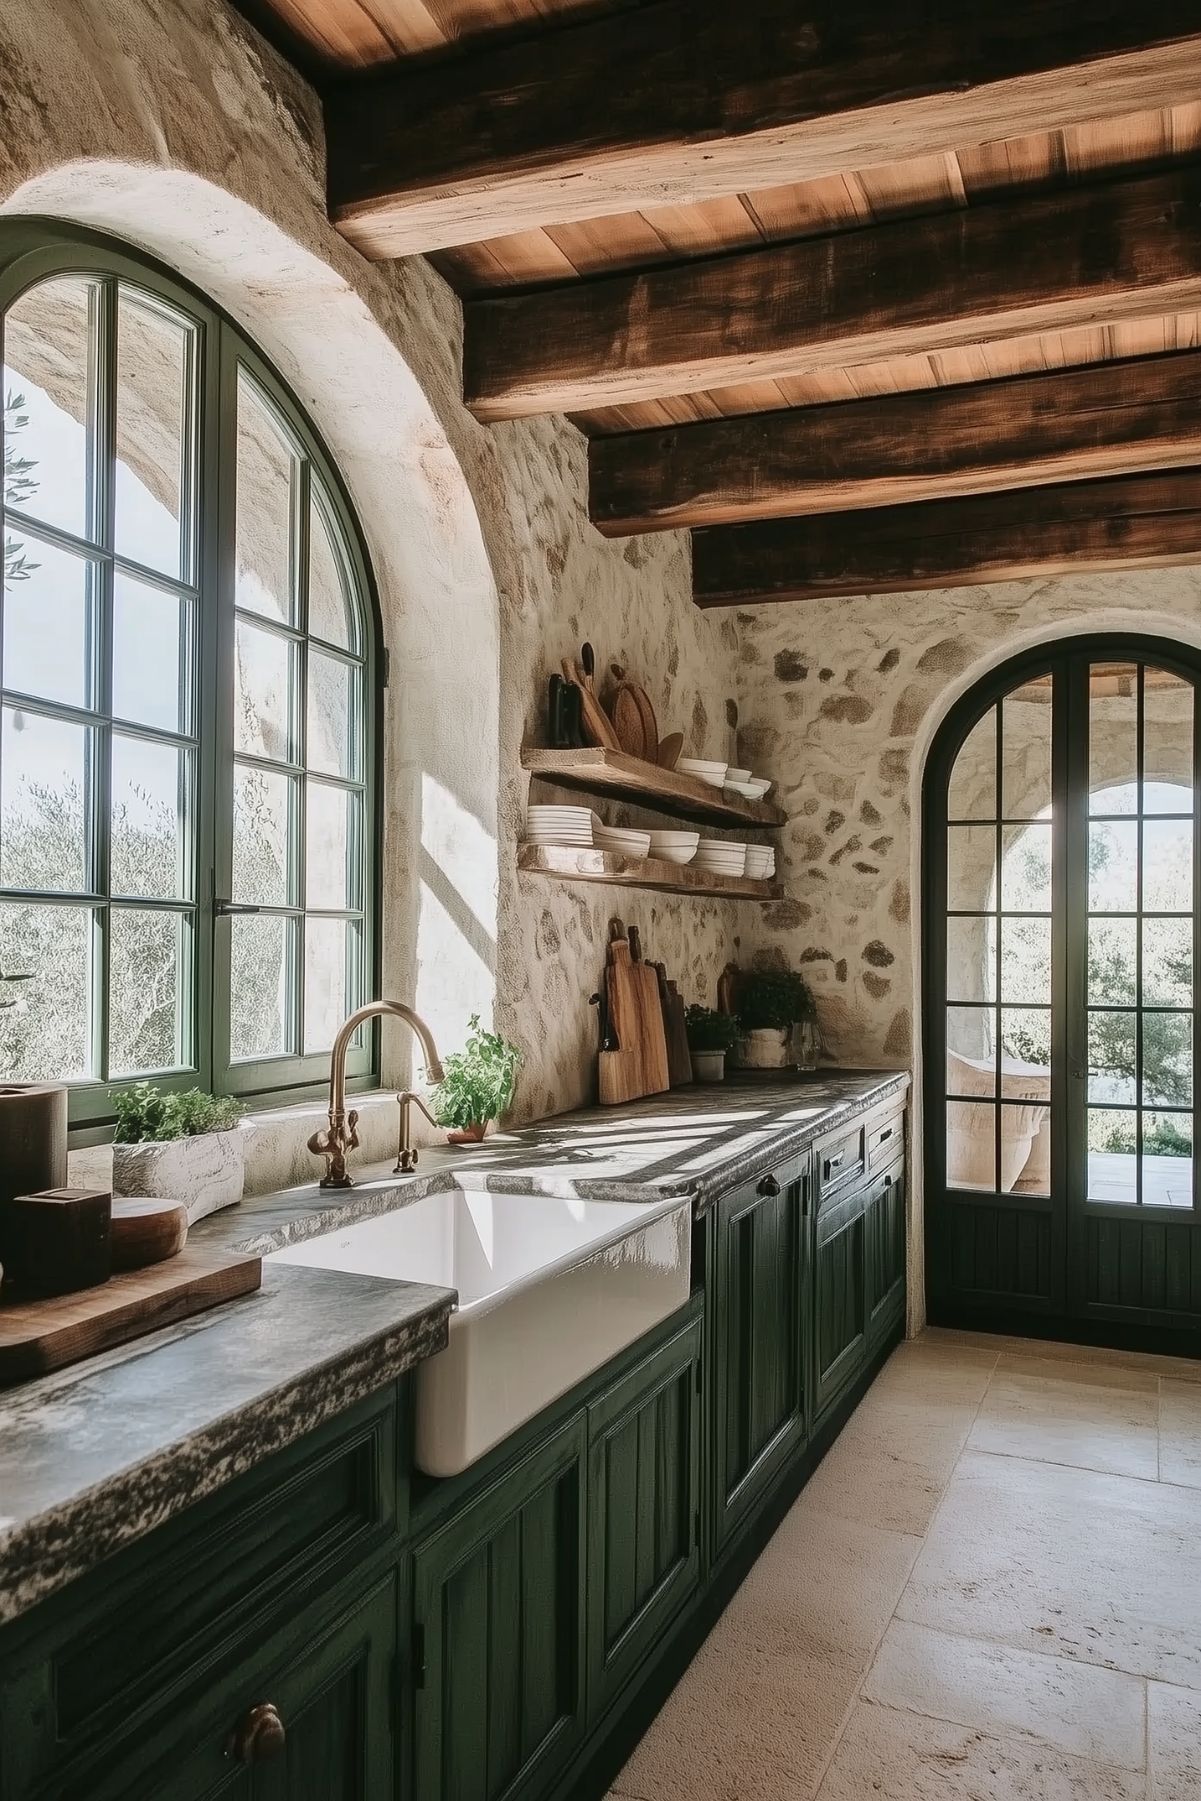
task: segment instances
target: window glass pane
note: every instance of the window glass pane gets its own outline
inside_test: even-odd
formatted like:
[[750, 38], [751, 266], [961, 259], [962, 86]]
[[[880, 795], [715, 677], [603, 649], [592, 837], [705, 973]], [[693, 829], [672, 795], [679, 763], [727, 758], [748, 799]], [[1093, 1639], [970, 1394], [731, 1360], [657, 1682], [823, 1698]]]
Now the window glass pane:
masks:
[[15, 707], [4, 707], [0, 739], [0, 886], [64, 892], [88, 891], [90, 873], [90, 850], [87, 830], [93, 761], [91, 730]]
[[90, 1046], [93, 938], [93, 913], [84, 907], [0, 902], [0, 970], [4, 975], [29, 974], [30, 980], [0, 984], [0, 1067], [10, 1079], [74, 1081], [92, 1075]]
[[997, 997], [996, 939], [997, 923], [994, 917], [986, 915], [974, 917], [952, 917], [947, 920], [947, 1001], [994, 1001]]
[[948, 827], [948, 908], [954, 911], [984, 912], [996, 907], [996, 833], [993, 827], [985, 825], [963, 825]]
[[297, 652], [294, 641], [239, 620], [236, 629], [235, 652], [235, 750], [279, 762], [296, 761], [295, 725]]
[[1193, 993], [1193, 921], [1154, 918], [1142, 921], [1143, 962], [1142, 971], [1142, 999], [1144, 1005], [1191, 1008]]
[[1137, 1014], [1133, 1013], [1095, 1010], [1088, 1014], [1088, 1100], [1096, 1106], [1133, 1105], [1136, 1101]]
[[1190, 1114], [1155, 1112], [1143, 1115], [1142, 1201], [1144, 1205], [1191, 1208], [1193, 1204], [1193, 1121]]
[[189, 575], [191, 546], [184, 542], [185, 488], [191, 459], [189, 443], [193, 328], [154, 304], [149, 298], [121, 283], [118, 301], [115, 502], [115, 548], [121, 556], [174, 577]]
[[1002, 1141], [1003, 1177], [1007, 1191], [1043, 1195], [1050, 1194], [1051, 1111], [1049, 1106], [1020, 1103], [1002, 1107]]
[[1193, 848], [1193, 827], [1190, 821], [1164, 820], [1147, 820], [1143, 827], [1143, 911], [1185, 913], [1191, 911], [1193, 892], [1192, 866]]
[[3, 398], [5, 442], [4, 480], [6, 504], [80, 538], [92, 536], [96, 400], [96, 303], [99, 285], [84, 277], [66, 276], [43, 282], [19, 298], [5, 313]]
[[357, 973], [359, 933], [357, 926], [341, 920], [309, 917], [305, 922], [305, 1015], [304, 1048], [306, 1052], [317, 1052], [329, 1049], [340, 1025], [357, 1003], [352, 975]]
[[310, 635], [349, 650], [358, 649], [354, 627], [354, 612], [341, 544], [332, 524], [328, 504], [319, 503], [317, 479], [313, 477], [309, 519], [309, 561], [308, 628]]
[[237, 448], [235, 550], [235, 597], [237, 606], [289, 624], [295, 622], [294, 535], [293, 518], [300, 465], [275, 414], [252, 380], [240, 369], [237, 388]]
[[307, 764], [311, 770], [347, 777], [358, 776], [357, 733], [359, 716], [360, 673], [357, 668], [313, 650], [309, 653]]
[[294, 989], [292, 945], [293, 933], [290, 920], [269, 916], [231, 917], [231, 995], [230, 1018], [231, 1056], [236, 1060], [278, 1055], [290, 1049], [292, 1009], [291, 999]]
[[166, 744], [114, 733], [112, 747], [112, 782], [111, 892], [118, 895], [151, 899], [188, 898], [191, 892], [191, 753]]
[[145, 1074], [180, 1067], [186, 969], [190, 978], [190, 932], [183, 915], [169, 911], [142, 911], [117, 907], [111, 911], [109, 1027], [110, 1076]]
[[1135, 664], [1099, 663], [1090, 667], [1089, 776], [1090, 814], [1134, 814], [1138, 809], [1138, 770], [1137, 737], [1138, 672]]
[[995, 1056], [996, 1017], [993, 1009], [948, 1006], [947, 1011], [947, 1093], [959, 1096], [992, 1096], [996, 1089]]
[[1150, 813], [1193, 812], [1193, 683], [1167, 671], [1146, 665], [1144, 675], [1143, 811]]
[[360, 796], [356, 793], [310, 780], [307, 792], [306, 860], [307, 870], [305, 903], [309, 908], [345, 910], [356, 909], [361, 903], [359, 894]]
[[1141, 1015], [1142, 1045], [1142, 1099], [1145, 1106], [1191, 1107], [1193, 1098], [1192, 1065], [1193, 1016], [1190, 1012], [1161, 1013], [1152, 1011]]
[[1089, 828], [1089, 908], [1091, 912], [1131, 912], [1136, 909], [1138, 896], [1138, 827], [1134, 821], [1091, 824]]
[[1049, 1005], [1051, 1000], [1051, 921], [1047, 919], [1005, 917], [1001, 926], [1001, 999], [1012, 1004]]
[[1088, 1199], [1133, 1204], [1137, 1199], [1138, 1115], [1132, 1111], [1090, 1109], [1087, 1117], [1088, 1173]]
[[948, 791], [948, 819], [953, 820], [990, 820], [996, 818], [996, 708], [991, 708], [968, 734], [955, 760]]
[[83, 708], [92, 705], [95, 632], [95, 601], [98, 573], [95, 565], [11, 525], [6, 538], [3, 622], [3, 671], [5, 688]]
[[[1010, 1098], [1034, 1099], [1042, 1097], [1049, 1074], [1051, 1051], [1051, 1017], [1049, 1009], [1027, 1008], [1003, 1008], [1001, 1015], [1002, 1092]], [[1021, 1078], [1014, 1084], [1007, 1082], [1007, 1077], [1023, 1078], [1031, 1073], [1036, 1078], [1033, 1084]]]
[[112, 704], [114, 716], [155, 728], [186, 734], [192, 730], [192, 604], [186, 597], [155, 587], [118, 571], [115, 578], [113, 636]]
[[1001, 899], [1004, 910], [1016, 912], [1050, 911], [1052, 899], [1052, 827], [1047, 823], [1003, 827], [1002, 835], [1002, 872]]
[[233, 831], [233, 899], [244, 904], [273, 905], [294, 905], [290, 872], [293, 866], [293, 791], [295, 778], [256, 767], [235, 767]]
[[1034, 819], [1049, 812], [1051, 802], [1052, 677], [1046, 674], [1007, 694], [1003, 701], [1002, 814], [1007, 819]]
[[1093, 1005], [1133, 1005], [1137, 1000], [1137, 923], [1134, 919], [1091, 919], [1088, 928], [1088, 1002]]
[[947, 1103], [947, 1143], [946, 1154], [948, 1187], [994, 1192], [996, 1188], [995, 1163], [996, 1108], [993, 1102], [952, 1100]]

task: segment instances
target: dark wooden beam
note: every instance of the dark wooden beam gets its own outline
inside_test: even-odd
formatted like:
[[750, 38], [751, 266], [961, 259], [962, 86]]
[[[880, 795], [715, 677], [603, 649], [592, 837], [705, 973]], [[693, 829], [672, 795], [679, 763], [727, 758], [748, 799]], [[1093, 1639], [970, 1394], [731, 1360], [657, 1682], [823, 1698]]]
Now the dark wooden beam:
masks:
[[1026, 197], [651, 271], [471, 302], [465, 308], [465, 399], [477, 418], [492, 421], [536, 413], [615, 405], [987, 341], [1189, 311], [1201, 304], [1201, 166], [1177, 172]]
[[956, 387], [709, 421], [683, 427], [595, 438], [590, 445], [590, 511], [599, 529], [609, 536], [891, 505], [1201, 463], [1201, 351], [1182, 352]]
[[371, 257], [401, 256], [561, 222], [667, 206], [940, 152], [1025, 132], [1048, 130], [1195, 99], [1201, 68], [1201, 25], [1195, 0], [938, 0], [898, 5], [895, 0], [757, 0], [748, 7], [721, 0], [659, 0], [654, 4], [540, 33], [518, 43], [472, 48], [449, 60], [413, 59], [376, 78], [345, 83], [326, 94], [330, 216]]
[[1201, 468], [874, 510], [701, 530], [693, 534], [694, 599], [704, 607], [953, 587], [1053, 575], [1164, 566], [1201, 561]]

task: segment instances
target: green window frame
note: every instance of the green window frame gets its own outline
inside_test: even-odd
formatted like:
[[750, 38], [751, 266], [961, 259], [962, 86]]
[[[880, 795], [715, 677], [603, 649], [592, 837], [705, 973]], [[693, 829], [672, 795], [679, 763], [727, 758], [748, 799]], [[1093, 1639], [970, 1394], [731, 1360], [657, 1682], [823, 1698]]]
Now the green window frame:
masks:
[[[179, 277], [120, 244], [43, 220], [0, 224], [0, 349], [3, 353], [4, 578], [0, 625], [0, 1077], [69, 1081], [72, 1126], [97, 1129], [112, 1119], [114, 1091], [148, 1075], [169, 1090], [198, 1086], [268, 1104], [319, 1091], [340, 1019], [375, 993], [377, 965], [378, 722], [381, 715], [377, 601], [361, 532], [333, 462], [297, 400], [242, 330]], [[351, 1048], [346, 1073], [355, 1089], [378, 1082], [378, 1032], [366, 1029]], [[32, 408], [21, 400], [22, 359], [42, 376]]]

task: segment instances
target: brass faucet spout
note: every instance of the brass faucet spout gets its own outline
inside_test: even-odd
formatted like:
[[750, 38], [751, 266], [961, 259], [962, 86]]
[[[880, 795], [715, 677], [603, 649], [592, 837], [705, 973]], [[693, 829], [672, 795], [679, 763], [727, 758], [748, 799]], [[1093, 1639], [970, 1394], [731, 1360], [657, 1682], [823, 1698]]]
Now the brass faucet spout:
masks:
[[326, 1172], [319, 1184], [324, 1188], [346, 1188], [353, 1184], [346, 1167], [346, 1153], [358, 1147], [357, 1110], [346, 1111], [346, 1055], [354, 1034], [363, 1023], [377, 1016], [390, 1015], [404, 1019], [420, 1042], [424, 1055], [427, 1075], [434, 1083], [443, 1080], [443, 1068], [429, 1028], [414, 1010], [401, 1001], [381, 1000], [365, 1004], [350, 1015], [339, 1029], [331, 1054], [328, 1129], [311, 1134], [308, 1143], [310, 1151], [326, 1160]]

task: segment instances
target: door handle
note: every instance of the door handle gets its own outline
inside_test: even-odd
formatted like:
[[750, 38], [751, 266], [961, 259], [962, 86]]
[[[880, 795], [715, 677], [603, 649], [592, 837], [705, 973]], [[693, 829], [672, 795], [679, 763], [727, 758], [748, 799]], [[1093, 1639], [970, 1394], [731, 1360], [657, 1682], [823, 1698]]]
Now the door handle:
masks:
[[780, 1185], [774, 1175], [769, 1174], [764, 1176], [758, 1185], [757, 1193], [765, 1197], [772, 1197], [780, 1194]]

